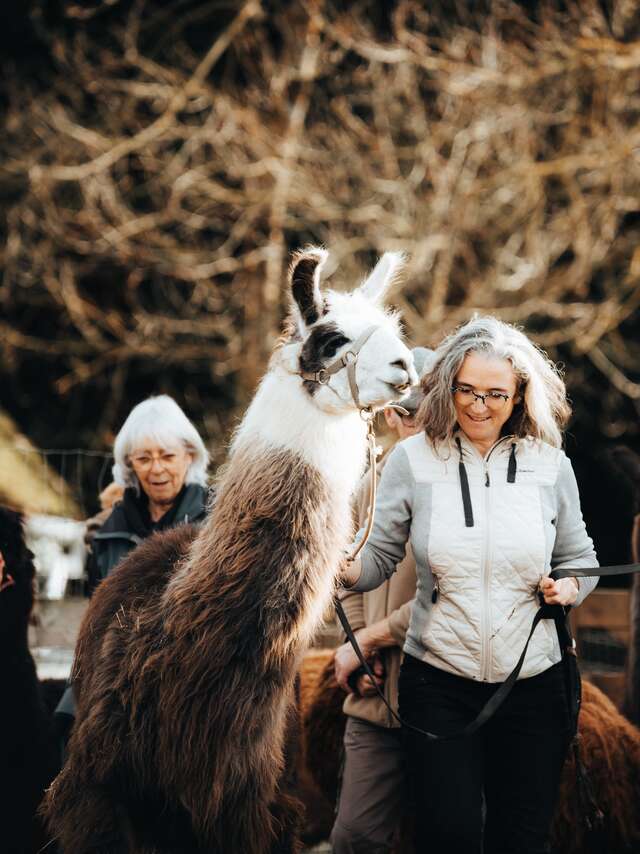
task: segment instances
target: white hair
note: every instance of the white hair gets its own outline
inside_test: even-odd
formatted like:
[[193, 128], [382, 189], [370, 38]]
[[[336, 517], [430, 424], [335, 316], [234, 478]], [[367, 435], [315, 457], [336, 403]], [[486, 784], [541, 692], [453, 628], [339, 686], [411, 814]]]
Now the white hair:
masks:
[[145, 442], [153, 442], [162, 447], [170, 447], [180, 442], [194, 456], [185, 476], [185, 484], [199, 484], [206, 487], [209, 455], [199, 434], [178, 404], [169, 395], [159, 395], [144, 400], [132, 409], [116, 437], [113, 452], [115, 461], [112, 470], [114, 481], [121, 486], [139, 488], [138, 480], [129, 462], [129, 456]]

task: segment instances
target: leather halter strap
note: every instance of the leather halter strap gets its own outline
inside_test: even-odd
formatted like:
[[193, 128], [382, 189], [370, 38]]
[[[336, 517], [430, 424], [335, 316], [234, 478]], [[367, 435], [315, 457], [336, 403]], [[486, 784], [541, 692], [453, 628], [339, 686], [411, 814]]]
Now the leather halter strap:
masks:
[[348, 380], [352, 397], [358, 409], [362, 410], [363, 408], [359, 400], [359, 392], [356, 380], [356, 367], [357, 357], [361, 349], [371, 336], [378, 328], [378, 326], [371, 326], [366, 329], [356, 340], [350, 348], [326, 367], [314, 372], [300, 371], [299, 376], [305, 381], [313, 382], [323, 385], [328, 385], [330, 377], [346, 367]]
[[358, 386], [356, 380], [356, 368], [357, 356], [364, 345], [379, 327], [374, 325], [365, 329], [348, 350], [326, 367], [314, 372], [299, 371], [299, 375], [303, 380], [329, 386], [330, 377], [346, 367], [352, 398], [359, 410], [361, 418], [367, 423], [367, 436], [369, 471], [370, 476], [368, 520], [364, 535], [353, 553], [347, 557], [347, 561], [353, 561], [366, 543], [369, 537], [373, 526], [376, 496], [377, 480], [377, 452], [373, 422], [374, 414], [371, 407], [365, 407], [360, 403]]
[[[365, 407], [360, 403], [358, 386], [356, 380], [356, 368], [357, 356], [364, 345], [379, 327], [374, 325], [366, 328], [349, 349], [326, 367], [314, 372], [299, 371], [298, 375], [304, 380], [328, 386], [331, 377], [346, 367], [351, 394], [354, 402], [359, 409], [361, 418], [367, 423], [367, 434], [369, 473], [369, 495], [367, 519], [367, 523], [363, 536], [353, 552], [344, 558], [349, 562], [353, 562], [367, 542], [371, 533], [374, 520], [377, 485], [377, 452], [373, 422], [374, 414], [370, 407]], [[395, 408], [408, 415], [408, 411], [399, 405], [394, 403]]]
[[367, 424], [368, 460], [369, 464], [369, 494], [367, 516], [367, 522], [363, 536], [352, 553], [346, 556], [346, 560], [349, 564], [354, 561], [369, 539], [374, 523], [377, 488], [377, 450], [375, 440], [375, 435], [373, 421], [373, 413], [361, 410], [361, 416], [366, 420]]

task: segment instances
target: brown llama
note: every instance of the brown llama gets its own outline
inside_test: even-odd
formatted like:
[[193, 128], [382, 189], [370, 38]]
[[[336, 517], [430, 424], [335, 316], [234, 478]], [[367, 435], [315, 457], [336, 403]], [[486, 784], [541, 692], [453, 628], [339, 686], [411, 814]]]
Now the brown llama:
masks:
[[[203, 529], [175, 529], [145, 541], [98, 587], [80, 631], [73, 673], [79, 711], [69, 744], [68, 761], [49, 791], [45, 811], [64, 854], [261, 854], [296, 851], [295, 811], [281, 782], [284, 770], [283, 741], [298, 664], [334, 592], [336, 576], [351, 535], [350, 496], [365, 464], [366, 428], [358, 410], [363, 406], [381, 407], [417, 380], [409, 349], [400, 341], [397, 317], [383, 310], [381, 300], [401, 264], [401, 255], [386, 253], [368, 279], [352, 293], [320, 292], [319, 279], [326, 252], [313, 248], [297, 254], [291, 266], [292, 314], [284, 337], [232, 443], [229, 459], [218, 479], [216, 502]], [[349, 351], [358, 351], [355, 379], [350, 370], [338, 370], [338, 358], [350, 361]]]

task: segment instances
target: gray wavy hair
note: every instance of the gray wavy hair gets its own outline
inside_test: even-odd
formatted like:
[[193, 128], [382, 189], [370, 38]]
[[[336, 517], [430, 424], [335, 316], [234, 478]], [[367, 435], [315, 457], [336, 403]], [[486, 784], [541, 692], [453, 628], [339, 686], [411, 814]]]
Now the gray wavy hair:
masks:
[[519, 400], [503, 430], [519, 438], [534, 437], [559, 448], [562, 443], [562, 430], [568, 422], [571, 412], [566, 393], [566, 387], [558, 369], [550, 360], [521, 330], [492, 316], [479, 316], [472, 319], [447, 336], [436, 350], [434, 364], [422, 381], [425, 397], [417, 416], [432, 444], [446, 443], [451, 440], [457, 427], [457, 418], [451, 390], [466, 355], [471, 352], [478, 352], [508, 360], [514, 370]]
[[177, 403], [167, 395], [159, 395], [144, 400], [132, 409], [115, 439], [113, 452], [115, 461], [112, 470], [114, 481], [121, 486], [139, 488], [138, 480], [129, 462], [129, 456], [146, 441], [152, 441], [162, 448], [181, 443], [194, 456], [185, 477], [185, 484], [195, 483], [206, 487], [209, 455], [197, 430]]

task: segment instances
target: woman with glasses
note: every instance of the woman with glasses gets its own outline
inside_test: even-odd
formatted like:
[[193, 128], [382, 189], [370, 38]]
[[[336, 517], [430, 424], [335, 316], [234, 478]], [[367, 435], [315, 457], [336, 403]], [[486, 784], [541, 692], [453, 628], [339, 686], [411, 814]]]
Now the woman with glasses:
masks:
[[93, 557], [96, 567], [96, 576], [101, 579], [107, 576], [124, 556], [151, 533], [184, 523], [201, 521], [205, 514], [208, 453], [198, 432], [175, 401], [167, 395], [148, 398], [133, 408], [117, 435], [114, 445], [114, 482], [124, 487], [124, 495], [93, 539]]
[[[110, 574], [121, 560], [150, 534], [182, 524], [202, 521], [206, 513], [208, 453], [198, 432], [175, 401], [166, 395], [148, 398], [133, 408], [115, 439], [113, 475], [115, 484], [124, 490], [121, 500], [117, 501], [108, 517], [92, 539], [88, 573], [93, 586]], [[55, 710], [54, 721], [63, 757], [69, 732], [75, 717], [76, 705], [73, 686], [70, 682]]]
[[[550, 580], [551, 569], [597, 566], [596, 556], [582, 518], [577, 486], [570, 462], [561, 449], [562, 430], [571, 415], [564, 384], [555, 367], [521, 331], [492, 317], [478, 317], [459, 328], [438, 347], [434, 365], [423, 381], [426, 397], [417, 415], [423, 430], [393, 450], [381, 480], [372, 535], [359, 557], [345, 572], [346, 582], [356, 590], [373, 590], [393, 573], [409, 539], [416, 560], [417, 590], [411, 614], [399, 684], [400, 712], [405, 721], [430, 732], [453, 736], [471, 722], [517, 664], [541, 598], [548, 604], [578, 605], [595, 585], [596, 579]], [[534, 632], [518, 681], [499, 710], [472, 736], [436, 742], [405, 729], [415, 820], [416, 851], [474, 854], [538, 854], [548, 851], [548, 837], [562, 768], [572, 735], [557, 636], [553, 621], [542, 620]]]

